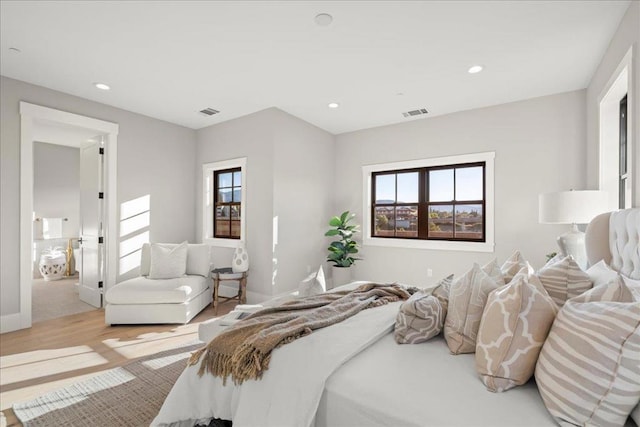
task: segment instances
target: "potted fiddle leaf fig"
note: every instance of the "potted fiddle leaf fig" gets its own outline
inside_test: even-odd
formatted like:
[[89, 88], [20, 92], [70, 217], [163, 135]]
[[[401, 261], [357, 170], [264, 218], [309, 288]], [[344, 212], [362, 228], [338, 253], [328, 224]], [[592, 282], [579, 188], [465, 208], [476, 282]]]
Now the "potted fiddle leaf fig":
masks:
[[328, 249], [327, 261], [333, 263], [332, 270], [333, 281], [334, 287], [349, 282], [351, 277], [351, 267], [358, 258], [353, 256], [358, 253], [358, 244], [353, 238], [354, 234], [358, 231], [358, 226], [350, 224], [356, 215], [346, 211], [339, 216], [335, 216], [330, 219], [329, 224], [332, 228], [325, 233], [325, 236], [338, 238], [338, 240], [332, 241]]

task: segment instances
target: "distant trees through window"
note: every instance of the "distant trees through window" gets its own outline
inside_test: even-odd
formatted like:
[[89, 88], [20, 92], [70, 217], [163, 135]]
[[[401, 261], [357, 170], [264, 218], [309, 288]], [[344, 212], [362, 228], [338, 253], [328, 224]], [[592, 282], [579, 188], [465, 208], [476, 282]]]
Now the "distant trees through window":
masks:
[[435, 240], [447, 240], [485, 242], [485, 191], [485, 161], [461, 164], [443, 165], [410, 169], [372, 172], [372, 186], [371, 237]]

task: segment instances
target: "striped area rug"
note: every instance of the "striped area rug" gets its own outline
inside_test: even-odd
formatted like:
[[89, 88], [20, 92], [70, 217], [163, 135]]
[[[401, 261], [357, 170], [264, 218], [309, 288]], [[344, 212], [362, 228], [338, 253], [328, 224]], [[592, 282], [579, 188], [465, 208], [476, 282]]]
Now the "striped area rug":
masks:
[[200, 342], [151, 355], [121, 367], [115, 368], [88, 379], [56, 391], [48, 393], [34, 400], [14, 405], [14, 412], [25, 427], [50, 426], [148, 426], [155, 417], [171, 388], [185, 367], [191, 352], [202, 346]]

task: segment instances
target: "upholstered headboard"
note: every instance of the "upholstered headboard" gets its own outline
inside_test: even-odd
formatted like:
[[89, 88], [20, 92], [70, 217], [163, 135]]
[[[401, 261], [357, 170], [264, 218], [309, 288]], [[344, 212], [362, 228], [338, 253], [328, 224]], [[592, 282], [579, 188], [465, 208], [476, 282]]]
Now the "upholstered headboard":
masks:
[[634, 208], [602, 214], [593, 219], [586, 229], [586, 247], [589, 264], [593, 265], [601, 260], [607, 261], [611, 268], [632, 279], [640, 279], [640, 208]]

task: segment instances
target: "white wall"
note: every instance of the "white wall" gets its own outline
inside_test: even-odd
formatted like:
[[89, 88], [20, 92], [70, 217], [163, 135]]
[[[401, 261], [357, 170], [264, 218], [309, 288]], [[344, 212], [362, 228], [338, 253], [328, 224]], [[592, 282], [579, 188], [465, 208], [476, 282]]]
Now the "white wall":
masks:
[[632, 113], [628, 116], [632, 121], [632, 128], [628, 138], [632, 145], [633, 158], [629, 160], [634, 176], [633, 207], [640, 207], [640, 2], [633, 1], [622, 20], [588, 86], [586, 97], [587, 119], [587, 160], [588, 184], [591, 189], [597, 189], [599, 182], [599, 144], [600, 128], [599, 109], [600, 101], [604, 97], [618, 66], [630, 49], [632, 50], [631, 73], [628, 77], [631, 91], [628, 95], [628, 103]]
[[334, 187], [334, 136], [287, 113], [282, 113], [276, 126], [274, 154], [274, 185], [273, 216], [278, 219], [278, 235], [273, 258], [277, 268], [274, 293], [278, 294], [295, 289], [300, 281], [308, 275], [308, 271], [317, 271], [321, 264], [326, 274], [329, 264], [325, 262], [329, 240], [323, 236], [328, 228], [329, 218], [337, 214], [333, 211]]
[[[495, 151], [495, 252], [486, 254], [454, 251], [438, 251], [365, 246], [361, 249], [364, 260], [355, 263], [355, 279], [362, 280], [395, 281], [424, 286], [452, 273], [460, 274], [467, 270], [474, 261], [485, 262], [496, 256], [501, 263], [517, 248], [536, 268], [545, 263], [545, 254], [557, 250], [556, 236], [564, 232], [566, 227], [538, 224], [538, 197], [540, 193], [585, 188], [585, 91], [583, 90], [393, 125], [338, 135], [336, 139], [336, 194], [336, 211], [349, 210], [357, 213], [357, 222], [362, 223], [362, 186], [361, 167], [365, 165], [480, 152]], [[433, 269], [433, 277], [427, 278], [427, 268]]]
[[79, 229], [80, 201], [80, 157], [78, 148], [51, 144], [47, 143], [35, 142], [33, 154], [34, 160], [34, 180], [33, 191], [35, 216], [39, 218], [68, 218], [62, 222], [62, 237], [67, 238], [78, 237]]
[[[19, 180], [20, 126], [19, 102], [22, 101], [109, 121], [119, 124], [118, 149], [118, 192], [117, 199], [119, 204], [146, 195], [150, 195], [151, 220], [147, 230], [152, 241], [178, 242], [184, 240], [193, 241], [195, 236], [194, 213], [195, 184], [193, 171], [196, 167], [195, 156], [195, 131], [165, 122], [52, 90], [7, 78], [1, 76], [0, 83], [0, 257], [0, 315], [4, 316], [19, 312], [19, 266], [20, 184]], [[136, 269], [118, 277], [118, 281], [138, 274]]]
[[[322, 259], [321, 253], [324, 242], [322, 225], [330, 208], [332, 197], [330, 193], [333, 176], [333, 137], [328, 133], [275, 108], [271, 108], [197, 131], [197, 186], [198, 190], [196, 223], [198, 239], [202, 239], [202, 164], [247, 156], [247, 167], [245, 179], [246, 203], [246, 243], [250, 258], [250, 269], [247, 288], [249, 302], [256, 302], [296, 287], [298, 283], [306, 274], [306, 266], [316, 267]], [[227, 248], [213, 247], [213, 263], [218, 266], [229, 266], [234, 250]], [[278, 235], [274, 236], [274, 217], [278, 217]], [[308, 188], [305, 193], [302, 189], [303, 185]]]

